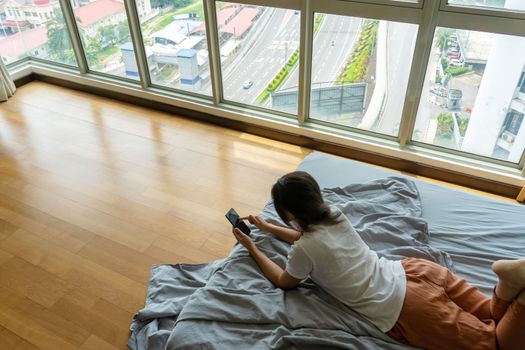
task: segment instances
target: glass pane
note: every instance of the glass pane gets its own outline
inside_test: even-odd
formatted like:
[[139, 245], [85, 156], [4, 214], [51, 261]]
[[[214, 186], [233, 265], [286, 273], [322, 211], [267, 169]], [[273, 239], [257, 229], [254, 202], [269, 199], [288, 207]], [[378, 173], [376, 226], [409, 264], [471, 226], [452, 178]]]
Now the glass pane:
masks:
[[202, 0], [189, 0], [153, 1], [145, 0], [137, 3], [150, 74], [153, 84], [210, 95], [211, 91], [210, 74], [203, 4]]
[[315, 14], [315, 34], [313, 46], [313, 56], [310, 118], [391, 135], [397, 135], [403, 107], [417, 32], [417, 25], [411, 24], [343, 16], [322, 14]]
[[292, 113], [297, 113], [300, 21], [300, 15], [299, 11], [258, 6], [242, 5], [224, 2], [218, 2], [217, 17], [224, 95], [225, 99], [234, 101]]
[[[26, 56], [37, 57], [43, 59], [70, 65], [76, 65], [75, 57], [59, 3], [53, 0], [34, 0], [25, 2], [10, 1], [4, 3], [4, 17], [0, 12], [0, 55], [5, 63], [14, 62]], [[0, 1], [0, 10], [2, 3]]]
[[123, 77], [138, 79], [138, 70], [126, 15], [124, 2], [117, 0], [96, 0], [92, 1], [80, 0], [71, 0], [73, 7], [82, 42], [90, 70]]
[[452, 5], [470, 6], [477, 7], [485, 7], [502, 9], [522, 11], [525, 11], [525, 1], [521, 0], [449, 0], [448, 3]]
[[525, 95], [522, 91], [525, 67], [525, 38], [522, 37], [446, 28], [437, 28], [435, 33], [433, 47], [428, 66], [413, 136], [414, 140], [485, 156], [514, 162], [518, 162], [525, 147], [525, 125], [523, 118], [525, 111]]

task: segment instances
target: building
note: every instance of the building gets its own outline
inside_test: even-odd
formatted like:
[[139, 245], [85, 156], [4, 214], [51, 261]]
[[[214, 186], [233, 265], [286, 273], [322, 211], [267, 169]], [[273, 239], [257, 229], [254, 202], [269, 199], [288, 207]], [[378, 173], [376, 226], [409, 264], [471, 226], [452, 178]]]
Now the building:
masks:
[[[525, 37], [495, 35], [483, 77], [470, 118], [469, 124], [460, 150], [478, 154], [489, 157], [494, 157], [518, 163], [525, 147], [525, 125], [523, 121], [525, 113]], [[525, 2], [518, 0], [507, 0], [505, 7], [525, 9]]]
[[47, 50], [46, 45], [48, 40], [46, 27], [38, 27], [36, 28], [30, 29], [16, 33], [10, 36], [4, 38], [0, 38], [0, 55], [4, 63], [8, 64], [26, 56], [34, 56], [47, 57]]
[[55, 9], [60, 8], [58, 0], [8, 0], [4, 6], [5, 18], [2, 23], [2, 27], [9, 28], [11, 32], [17, 32], [44, 25], [47, 22], [53, 18]]
[[97, 0], [74, 9], [75, 16], [77, 19], [78, 26], [83, 30], [85, 36], [90, 37], [96, 36], [100, 27], [111, 25], [116, 25], [123, 21], [127, 21], [126, 13], [124, 3], [118, 0]]

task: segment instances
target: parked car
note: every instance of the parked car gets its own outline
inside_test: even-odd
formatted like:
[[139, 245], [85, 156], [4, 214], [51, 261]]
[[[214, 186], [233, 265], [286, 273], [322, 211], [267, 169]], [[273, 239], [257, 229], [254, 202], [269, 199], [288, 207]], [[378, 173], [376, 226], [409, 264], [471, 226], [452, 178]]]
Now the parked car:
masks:
[[455, 53], [447, 54], [447, 58], [450, 60], [451, 59], [459, 59], [461, 58], [461, 54], [458, 52], [459, 53]]
[[457, 54], [459, 53], [459, 49], [458, 48], [450, 47], [452, 48], [448, 48], [446, 52], [447, 55], [453, 54]]
[[466, 62], [462, 59], [451, 59], [449, 62], [449, 66], [456, 67], [463, 67], [465, 63]]
[[246, 80], [243, 84], [243, 89], [249, 89], [253, 84], [254, 83], [250, 80]]
[[446, 97], [447, 95], [447, 89], [444, 87], [439, 85], [435, 85], [430, 88], [430, 92], [434, 94], [442, 97]]

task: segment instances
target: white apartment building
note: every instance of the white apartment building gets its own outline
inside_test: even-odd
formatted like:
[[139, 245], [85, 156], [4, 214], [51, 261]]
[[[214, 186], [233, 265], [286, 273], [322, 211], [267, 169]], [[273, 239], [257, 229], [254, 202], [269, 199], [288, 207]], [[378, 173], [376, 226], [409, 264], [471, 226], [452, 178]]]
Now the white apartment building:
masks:
[[[495, 35], [484, 73], [461, 148], [461, 150], [478, 154], [485, 156], [498, 158], [518, 163], [525, 147], [525, 125], [524, 121], [525, 105], [525, 37]], [[504, 7], [525, 10], [525, 0], [507, 0]]]

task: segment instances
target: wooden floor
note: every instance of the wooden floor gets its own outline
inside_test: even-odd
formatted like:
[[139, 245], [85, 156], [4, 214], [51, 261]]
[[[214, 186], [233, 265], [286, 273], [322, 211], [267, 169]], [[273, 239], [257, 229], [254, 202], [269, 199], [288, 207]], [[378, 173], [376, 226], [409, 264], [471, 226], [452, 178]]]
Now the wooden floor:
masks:
[[294, 169], [310, 150], [214, 126], [39, 82], [33, 82], [22, 87], [8, 102], [0, 104], [0, 349], [126, 349], [131, 317], [143, 306], [150, 266], [156, 263], [205, 262], [226, 256], [235, 242], [223, 214], [232, 206], [242, 214], [259, 212], [269, 198], [270, 187], [279, 176]]

